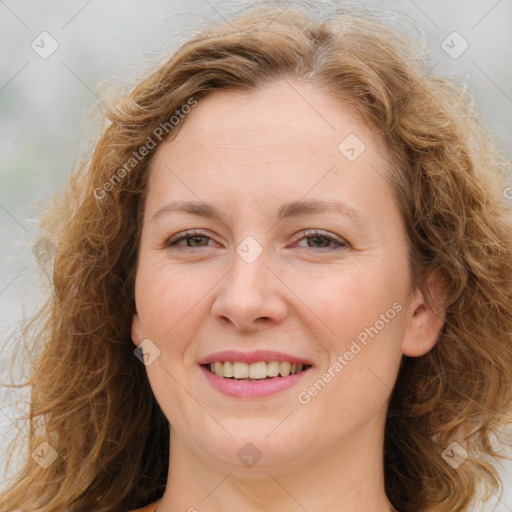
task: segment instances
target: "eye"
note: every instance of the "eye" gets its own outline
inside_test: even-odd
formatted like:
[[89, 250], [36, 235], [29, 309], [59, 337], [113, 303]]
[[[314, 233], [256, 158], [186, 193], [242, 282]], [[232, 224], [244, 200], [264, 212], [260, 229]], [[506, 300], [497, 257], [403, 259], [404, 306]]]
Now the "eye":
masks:
[[[302, 232], [299, 242], [306, 241], [308, 248], [337, 249], [348, 247], [348, 244], [342, 239], [326, 232], [315, 229], [310, 229]], [[171, 237], [165, 244], [165, 247], [173, 247], [186, 249], [190, 248], [209, 247], [213, 245], [208, 242], [214, 241], [202, 231], [198, 230], [187, 230]], [[296, 244], [300, 247], [306, 247], [302, 245]]]
[[[189, 230], [173, 236], [165, 243], [165, 247], [179, 247], [188, 248], [205, 247], [209, 246], [208, 241], [213, 240], [204, 234], [204, 232], [197, 230]], [[184, 244], [180, 242], [185, 242]]]
[[348, 244], [343, 240], [333, 235], [327, 233], [323, 231], [315, 229], [310, 229], [302, 232], [302, 236], [299, 241], [306, 241], [307, 247], [332, 249], [348, 247]]

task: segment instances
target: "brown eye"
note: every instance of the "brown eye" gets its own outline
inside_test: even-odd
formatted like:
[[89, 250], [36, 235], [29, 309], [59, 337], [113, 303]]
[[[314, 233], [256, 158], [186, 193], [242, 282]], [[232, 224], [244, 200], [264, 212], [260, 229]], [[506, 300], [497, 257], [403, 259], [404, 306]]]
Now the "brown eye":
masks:
[[[348, 247], [348, 244], [343, 240], [336, 237], [317, 230], [309, 230], [302, 233], [302, 238], [298, 241], [301, 242], [306, 239], [307, 247], [315, 248], [319, 248], [334, 249]], [[302, 246], [298, 245], [301, 247], [306, 247], [302, 245]]]
[[199, 235], [195, 235], [195, 236], [183, 238], [182, 240], [186, 240], [187, 242], [187, 246], [191, 247], [206, 246], [208, 245], [208, 237], [203, 236]]
[[187, 231], [176, 235], [172, 237], [166, 242], [165, 247], [181, 247], [186, 248], [207, 247], [210, 245], [209, 243], [212, 239], [201, 232]]
[[333, 240], [324, 236], [318, 235], [315, 236], [307, 237], [306, 238], [309, 247], [328, 247], [330, 242]]

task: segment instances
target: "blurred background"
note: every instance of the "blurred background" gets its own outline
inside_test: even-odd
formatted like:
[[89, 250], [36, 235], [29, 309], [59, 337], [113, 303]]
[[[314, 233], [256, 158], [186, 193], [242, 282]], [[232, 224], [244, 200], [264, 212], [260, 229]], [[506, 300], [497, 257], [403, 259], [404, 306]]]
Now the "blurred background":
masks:
[[[48, 199], [68, 178], [84, 149], [90, 148], [98, 133], [98, 124], [89, 120], [102, 90], [115, 91], [133, 82], [143, 71], [153, 67], [209, 21], [221, 20], [246, 5], [253, 5], [259, 2], [204, 0], [151, 0], [143, 2], [132, 0], [0, 0], [0, 258], [0, 382], [9, 381], [13, 335], [23, 318], [34, 313], [41, 299], [42, 286], [36, 259], [51, 259], [53, 246], [34, 247], [40, 214]], [[512, 0], [394, 0], [365, 3], [405, 14], [413, 18], [425, 34], [431, 54], [431, 64], [435, 72], [465, 82], [476, 95], [478, 111], [494, 131], [509, 159], [512, 155]], [[0, 388], [0, 489], [6, 485], [4, 469], [5, 448], [13, 429], [24, 429], [23, 425], [15, 421], [17, 410], [13, 403], [25, 395]], [[500, 512], [512, 511], [512, 465], [503, 463], [504, 495], [495, 510]], [[283, 2], [283, 8], [295, 2]]]

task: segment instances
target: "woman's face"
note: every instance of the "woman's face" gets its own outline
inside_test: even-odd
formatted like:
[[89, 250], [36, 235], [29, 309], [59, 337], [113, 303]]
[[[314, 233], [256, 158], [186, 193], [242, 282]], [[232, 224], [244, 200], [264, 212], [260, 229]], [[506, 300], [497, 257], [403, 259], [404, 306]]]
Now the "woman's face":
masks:
[[[159, 147], [152, 160], [137, 270], [132, 338], [148, 355], [146, 370], [154, 394], [171, 425], [173, 449], [208, 465], [240, 472], [270, 467], [292, 470], [321, 456], [325, 462], [343, 454], [379, 453], [388, 402], [403, 354], [418, 357], [432, 348], [441, 325], [427, 311], [420, 290], [411, 290], [404, 226], [393, 193], [384, 178], [388, 164], [385, 150], [366, 127], [342, 106], [312, 86], [282, 81], [250, 95], [232, 91], [216, 92], [197, 102], [175, 140]], [[285, 376], [292, 364], [305, 366], [294, 376]], [[209, 362], [226, 376], [213, 374]]]

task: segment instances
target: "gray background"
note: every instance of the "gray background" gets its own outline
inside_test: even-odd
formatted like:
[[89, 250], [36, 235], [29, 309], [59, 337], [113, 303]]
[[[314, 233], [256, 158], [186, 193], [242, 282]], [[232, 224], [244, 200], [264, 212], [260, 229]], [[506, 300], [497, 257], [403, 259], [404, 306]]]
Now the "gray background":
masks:
[[[9, 376], [12, 333], [24, 316], [34, 312], [40, 299], [41, 281], [33, 251], [39, 215], [47, 199], [68, 177], [80, 154], [97, 133], [93, 123], [85, 123], [106, 80], [116, 87], [134, 79], [145, 69], [151, 68], [197, 30], [206, 20], [218, 20], [249, 2], [162, 0], [139, 2], [132, 0], [22, 1], [0, 0], [0, 214], [0, 381], [6, 381]], [[466, 82], [476, 95], [478, 110], [497, 135], [507, 155], [512, 156], [512, 0], [445, 1], [395, 0], [384, 2], [366, 2], [407, 14], [415, 19], [426, 35], [436, 72]], [[2, 391], [0, 406], [0, 462], [3, 467], [4, 448], [9, 437], [8, 427], [24, 428], [12, 422], [17, 410], [12, 404], [20, 393]], [[506, 492], [495, 510], [501, 512], [512, 511], [512, 464], [505, 464], [502, 474]], [[30, 45], [39, 45], [41, 53], [50, 49], [51, 39], [40, 35], [45, 30], [58, 44], [57, 51], [43, 59]], [[447, 40], [452, 47], [451, 56], [442, 48], [447, 37], [455, 31], [461, 35]], [[2, 467], [0, 471], [0, 488], [5, 481]], [[469, 44], [467, 50], [455, 59], [465, 44]]]

